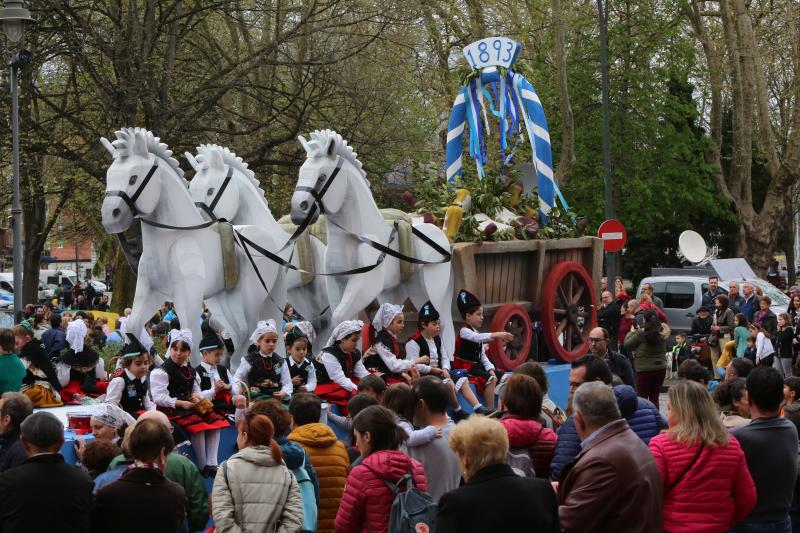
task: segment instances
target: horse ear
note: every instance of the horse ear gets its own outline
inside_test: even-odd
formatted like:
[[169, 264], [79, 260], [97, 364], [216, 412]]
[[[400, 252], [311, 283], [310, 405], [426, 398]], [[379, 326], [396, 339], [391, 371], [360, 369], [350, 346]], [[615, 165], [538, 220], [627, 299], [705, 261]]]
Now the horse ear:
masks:
[[298, 135], [298, 140], [301, 144], [305, 151], [306, 151], [307, 155], [310, 155], [311, 153], [310, 147], [308, 142], [301, 134], [299, 137]]
[[195, 172], [199, 172], [200, 166], [199, 162], [196, 159], [191, 153], [185, 151], [184, 155], [187, 160], [194, 170]]
[[208, 162], [210, 167], [221, 170], [224, 169], [224, 163], [222, 155], [220, 151], [215, 149], [211, 149], [209, 153], [209, 160]]
[[100, 141], [103, 146], [110, 154], [113, 158], [115, 151], [115, 149], [111, 142], [106, 138], [105, 137], [101, 137]]
[[147, 158], [148, 154], [147, 143], [144, 134], [140, 132], [136, 132], [134, 136], [134, 140], [132, 150], [132, 154]]

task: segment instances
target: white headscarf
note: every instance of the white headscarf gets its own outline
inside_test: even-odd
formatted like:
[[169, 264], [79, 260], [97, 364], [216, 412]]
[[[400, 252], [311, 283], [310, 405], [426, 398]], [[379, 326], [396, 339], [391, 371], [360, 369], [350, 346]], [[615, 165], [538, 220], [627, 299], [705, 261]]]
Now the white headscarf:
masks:
[[84, 345], [84, 340], [88, 331], [85, 323], [81, 318], [77, 317], [68, 324], [66, 332], [66, 341], [72, 350], [77, 353], [83, 351]]
[[376, 333], [386, 328], [397, 315], [403, 313], [403, 306], [389, 303], [383, 303], [380, 307], [373, 319], [372, 324], [376, 332]]
[[335, 342], [343, 339], [354, 333], [361, 331], [364, 326], [363, 322], [359, 320], [349, 320], [341, 323], [333, 330], [329, 339], [325, 346], [326, 347], [333, 346]]
[[[302, 321], [294, 324], [292, 329], [297, 328], [308, 340], [311, 345], [313, 345], [316, 339], [316, 334], [313, 325], [308, 321]], [[290, 328], [284, 335], [285, 338], [292, 330]]]
[[277, 328], [275, 320], [271, 319], [264, 321], [259, 321], [256, 328], [250, 337], [251, 344], [257, 344], [260, 337], [267, 333], [274, 333], [277, 337]]
[[92, 412], [92, 416], [103, 423], [116, 429], [120, 428], [124, 425], [132, 426], [135, 422], [135, 419], [128, 413], [116, 405], [107, 403], [101, 403], [93, 406]]
[[187, 329], [173, 329], [169, 332], [168, 339], [170, 346], [174, 341], [180, 340], [186, 342], [191, 349], [193, 346], [193, 338], [191, 330]]

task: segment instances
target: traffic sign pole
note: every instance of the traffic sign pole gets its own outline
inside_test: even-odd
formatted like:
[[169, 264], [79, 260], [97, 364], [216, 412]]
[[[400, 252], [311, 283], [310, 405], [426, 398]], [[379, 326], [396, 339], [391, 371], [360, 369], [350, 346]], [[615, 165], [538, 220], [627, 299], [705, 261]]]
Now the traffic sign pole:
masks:
[[[606, 263], [606, 273], [608, 280], [607, 287], [613, 287], [615, 282], [615, 277], [613, 277], [615, 254], [623, 249], [626, 243], [627, 237], [627, 232], [623, 224], [615, 219], [608, 219], [599, 226], [597, 236], [602, 240], [605, 253]], [[612, 289], [612, 294], [616, 295]]]

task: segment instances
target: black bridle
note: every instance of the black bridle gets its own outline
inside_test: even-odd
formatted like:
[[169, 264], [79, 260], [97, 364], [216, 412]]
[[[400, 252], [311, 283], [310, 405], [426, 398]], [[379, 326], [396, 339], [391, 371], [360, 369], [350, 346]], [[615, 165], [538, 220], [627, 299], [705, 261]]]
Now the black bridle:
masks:
[[219, 188], [211, 203], [208, 205], [204, 202], [195, 202], [196, 206], [201, 209], [213, 220], [223, 220], [215, 216], [214, 210], [232, 179], [233, 167], [229, 166], [228, 172], [223, 180], [222, 184]]

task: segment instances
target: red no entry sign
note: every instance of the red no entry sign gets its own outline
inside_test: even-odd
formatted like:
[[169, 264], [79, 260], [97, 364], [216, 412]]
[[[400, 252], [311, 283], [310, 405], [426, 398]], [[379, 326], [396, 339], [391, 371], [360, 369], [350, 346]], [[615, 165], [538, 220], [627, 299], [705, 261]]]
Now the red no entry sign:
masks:
[[619, 252], [625, 245], [627, 237], [627, 233], [625, 228], [621, 222], [615, 219], [610, 219], [603, 222], [598, 229], [598, 236], [603, 242], [603, 247], [606, 252]]

